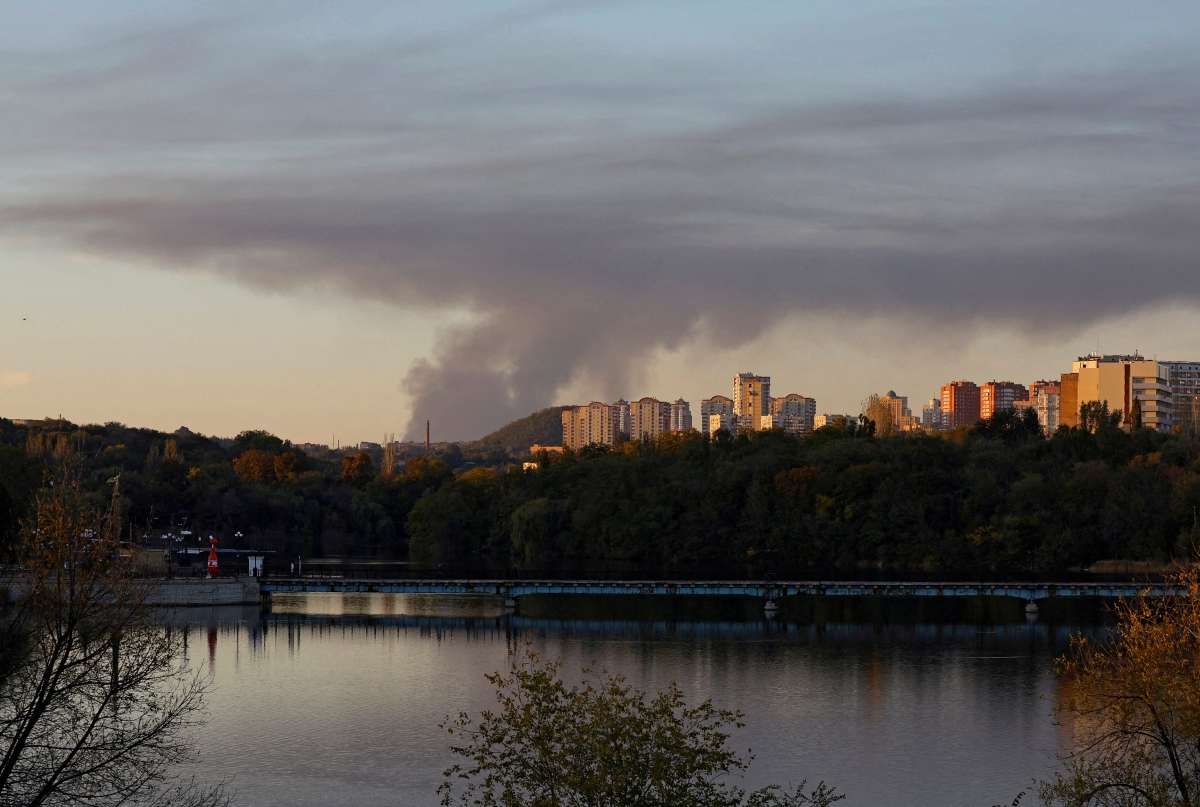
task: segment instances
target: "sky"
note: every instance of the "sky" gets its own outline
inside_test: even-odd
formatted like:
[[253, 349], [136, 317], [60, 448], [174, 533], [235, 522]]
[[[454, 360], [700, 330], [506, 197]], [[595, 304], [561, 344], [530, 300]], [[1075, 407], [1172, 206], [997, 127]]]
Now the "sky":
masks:
[[735, 372], [771, 375], [774, 392], [815, 396], [820, 412], [855, 413], [868, 395], [894, 389], [917, 407], [951, 379], [1030, 381], [1059, 375], [1077, 355], [1096, 350], [1200, 360], [1200, 6], [1192, 2], [757, 2], [549, 0], [496, 2], [9, 2], [0, 14], [0, 417], [63, 417], [225, 435], [260, 427], [301, 443], [421, 436], [429, 418], [434, 440], [473, 439], [545, 405], [640, 397], [699, 399], [728, 391]]

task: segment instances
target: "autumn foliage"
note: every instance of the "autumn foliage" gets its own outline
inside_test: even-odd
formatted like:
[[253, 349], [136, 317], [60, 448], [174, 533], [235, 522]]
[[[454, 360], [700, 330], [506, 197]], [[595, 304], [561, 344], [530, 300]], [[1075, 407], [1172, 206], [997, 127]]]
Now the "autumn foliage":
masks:
[[246, 481], [264, 483], [273, 482], [277, 479], [275, 469], [276, 455], [268, 451], [257, 449], [249, 449], [233, 460], [234, 471], [240, 478]]
[[356, 485], [364, 485], [374, 477], [374, 467], [370, 456], [362, 451], [351, 456], [344, 457], [342, 461], [342, 481]]
[[1072, 727], [1075, 746], [1068, 750], [1064, 772], [1043, 787], [1041, 795], [1046, 803], [1066, 806], [1135, 807], [1154, 804], [1163, 807], [1192, 807], [1200, 802], [1200, 567], [1183, 567], [1166, 584], [1180, 592], [1179, 596], [1123, 599], [1116, 607], [1117, 630], [1110, 638], [1101, 640], [1075, 639], [1070, 655], [1059, 661], [1065, 696], [1058, 709], [1060, 721]]

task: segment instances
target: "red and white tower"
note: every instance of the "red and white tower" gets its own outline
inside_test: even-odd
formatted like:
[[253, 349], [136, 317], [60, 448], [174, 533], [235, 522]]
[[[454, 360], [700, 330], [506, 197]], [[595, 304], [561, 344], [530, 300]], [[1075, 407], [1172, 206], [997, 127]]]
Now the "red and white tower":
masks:
[[210, 550], [207, 562], [207, 574], [210, 579], [216, 579], [218, 576], [218, 564], [216, 547], [218, 542], [214, 537], [210, 536]]

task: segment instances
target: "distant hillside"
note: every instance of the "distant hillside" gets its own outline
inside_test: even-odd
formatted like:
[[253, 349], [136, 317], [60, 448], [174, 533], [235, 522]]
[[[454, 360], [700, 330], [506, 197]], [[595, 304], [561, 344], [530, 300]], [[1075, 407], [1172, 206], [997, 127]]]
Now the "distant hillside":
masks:
[[514, 421], [486, 436], [469, 444], [470, 448], [498, 448], [522, 451], [527, 451], [531, 445], [562, 445], [562, 424], [561, 413], [569, 406], [556, 406], [541, 410], [523, 418]]

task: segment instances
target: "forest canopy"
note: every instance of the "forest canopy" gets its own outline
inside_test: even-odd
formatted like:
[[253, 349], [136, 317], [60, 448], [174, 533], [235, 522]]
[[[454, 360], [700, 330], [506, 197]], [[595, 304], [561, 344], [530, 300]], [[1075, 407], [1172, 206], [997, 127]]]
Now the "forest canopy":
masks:
[[42, 478], [45, 446], [59, 435], [73, 440], [87, 459], [87, 482], [99, 496], [106, 480], [120, 474], [129, 534], [187, 526], [236, 547], [240, 543], [306, 557], [405, 557], [466, 566], [549, 568], [600, 562], [697, 569], [875, 565], [932, 569], [1046, 570], [1083, 567], [1103, 559], [1164, 560], [1185, 555], [1200, 543], [1200, 442], [1144, 429], [1130, 435], [1098, 412], [1083, 428], [1062, 428], [1047, 440], [1031, 419], [1002, 412], [991, 420], [949, 432], [882, 436], [869, 423], [850, 429], [827, 427], [800, 438], [772, 431], [734, 439], [722, 431], [712, 439], [694, 432], [540, 458], [535, 469], [523, 470], [519, 457], [498, 449], [448, 445], [426, 457], [419, 446], [389, 470], [380, 452], [338, 451], [312, 457], [267, 432], [246, 432], [229, 441], [187, 433], [169, 434], [117, 424], [78, 426], [55, 421], [25, 428], [0, 419], [0, 536], [8, 541]]

